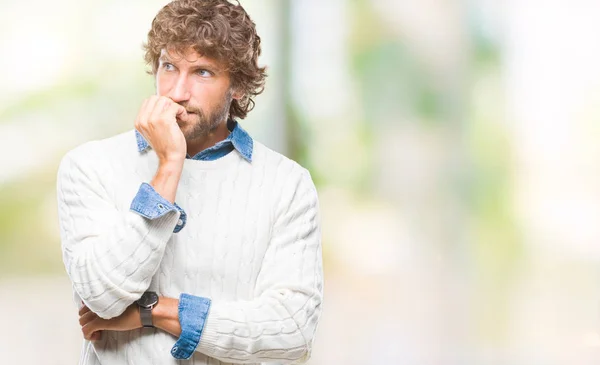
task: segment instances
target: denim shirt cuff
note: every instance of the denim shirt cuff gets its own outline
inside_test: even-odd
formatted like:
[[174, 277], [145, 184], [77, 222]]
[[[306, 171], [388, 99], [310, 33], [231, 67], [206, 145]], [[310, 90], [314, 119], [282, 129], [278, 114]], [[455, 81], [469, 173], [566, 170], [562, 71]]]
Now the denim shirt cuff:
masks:
[[209, 311], [211, 303], [210, 299], [183, 293], [180, 297], [178, 308], [179, 320], [181, 328], [181, 335], [172, 348], [171, 351], [172, 356], [177, 359], [187, 359], [191, 358], [200, 341], [202, 333]]
[[151, 220], [162, 217], [167, 213], [171, 211], [176, 210], [180, 212], [180, 217], [174, 230], [174, 234], [180, 231], [186, 225], [187, 216], [184, 210], [175, 203], [171, 203], [156, 192], [154, 188], [149, 183], [142, 183], [137, 194], [131, 203], [130, 210], [134, 211], [142, 216]]

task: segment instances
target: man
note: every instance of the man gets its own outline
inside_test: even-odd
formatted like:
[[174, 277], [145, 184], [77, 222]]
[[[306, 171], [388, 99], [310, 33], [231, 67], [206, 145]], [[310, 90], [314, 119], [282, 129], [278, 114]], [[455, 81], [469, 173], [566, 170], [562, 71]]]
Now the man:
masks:
[[318, 202], [315, 187], [306, 169], [252, 139], [235, 120], [244, 118], [254, 105], [253, 98], [262, 92], [266, 70], [257, 65], [261, 42], [254, 24], [242, 7], [223, 0], [175, 0], [160, 10], [153, 22], [144, 50], [156, 81], [156, 95], [143, 101], [132, 130], [104, 140], [88, 142], [67, 153], [59, 166], [57, 187], [63, 258], [80, 310], [80, 322], [85, 339], [80, 364], [177, 364], [179, 359], [193, 359], [197, 364], [279, 362], [302, 362], [309, 358], [322, 302], [322, 267]]

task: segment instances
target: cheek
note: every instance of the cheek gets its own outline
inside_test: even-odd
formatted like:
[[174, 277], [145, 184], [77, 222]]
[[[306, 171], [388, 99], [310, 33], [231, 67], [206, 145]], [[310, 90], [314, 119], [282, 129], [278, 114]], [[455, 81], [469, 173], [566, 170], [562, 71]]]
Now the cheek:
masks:
[[218, 106], [223, 103], [228, 93], [228, 89], [220, 86], [221, 85], [206, 85], [206, 86], [201, 93], [204, 101], [203, 105], [206, 105], [210, 107], [214, 107]]
[[157, 95], [161, 96], [167, 94], [168, 92], [167, 82], [165, 82], [164, 78], [158, 77], [157, 75], [156, 82], [156, 87]]
[[176, 78], [172, 77], [172, 75], [162, 73], [159, 71], [156, 76], [156, 87], [157, 95], [162, 96], [167, 95], [171, 90], [176, 82]]
[[201, 84], [192, 88], [191, 93], [192, 99], [194, 104], [198, 106], [206, 112], [212, 107], [213, 103], [213, 98], [214, 98], [213, 94], [210, 90], [210, 87], [207, 87], [207, 85], [201, 85]]
[[197, 83], [191, 87], [191, 93], [197, 100], [201, 101], [202, 100], [206, 100], [210, 95], [209, 89], [211, 89], [205, 85], [201, 84], [203, 83]]

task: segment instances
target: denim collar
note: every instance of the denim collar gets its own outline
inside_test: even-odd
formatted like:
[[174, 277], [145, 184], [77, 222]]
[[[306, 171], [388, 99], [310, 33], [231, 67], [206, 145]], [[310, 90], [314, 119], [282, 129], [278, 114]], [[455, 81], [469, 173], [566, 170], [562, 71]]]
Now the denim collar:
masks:
[[[209, 148], [209, 149], [226, 144], [232, 144], [235, 149], [249, 162], [252, 162], [253, 146], [253, 140], [249, 134], [240, 126], [238, 122], [230, 118], [227, 122], [227, 126], [230, 132], [226, 139]], [[142, 135], [135, 129], [138, 151], [141, 153], [151, 147]], [[199, 153], [209, 150], [207, 149]]]

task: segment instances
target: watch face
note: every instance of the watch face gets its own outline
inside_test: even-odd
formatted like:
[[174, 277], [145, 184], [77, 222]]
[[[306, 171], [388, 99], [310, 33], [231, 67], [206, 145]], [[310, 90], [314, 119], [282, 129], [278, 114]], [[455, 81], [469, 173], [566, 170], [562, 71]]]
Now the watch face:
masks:
[[158, 295], [154, 292], [145, 292], [142, 296], [137, 302], [141, 307], [145, 307], [145, 308], [153, 306], [157, 304], [158, 300]]

